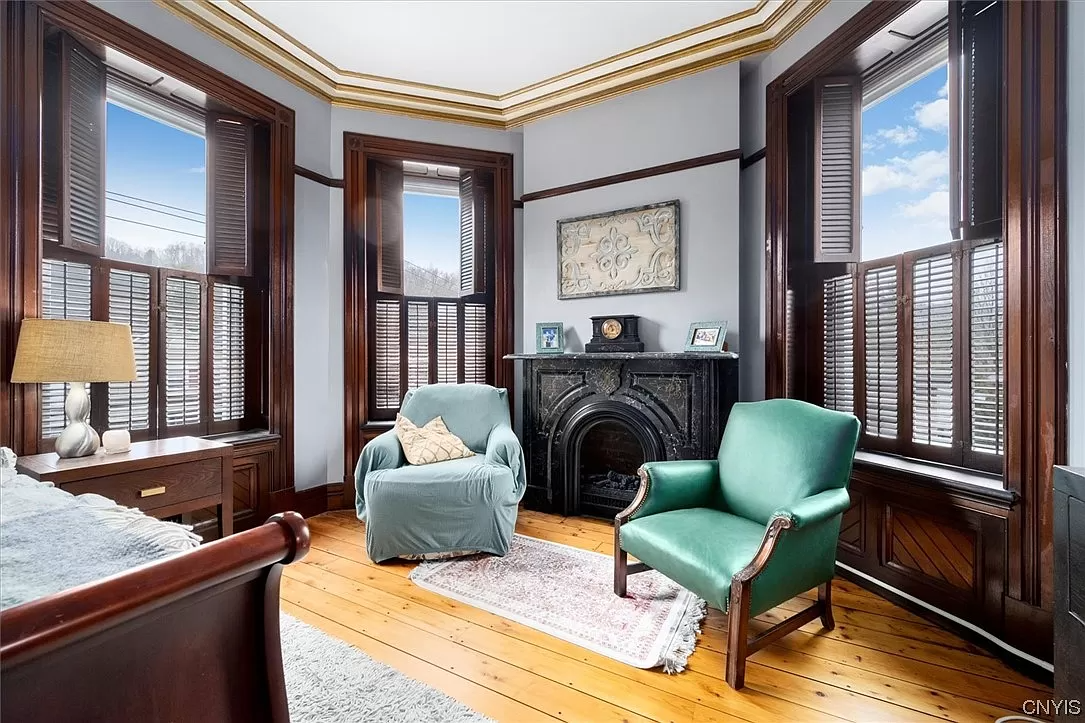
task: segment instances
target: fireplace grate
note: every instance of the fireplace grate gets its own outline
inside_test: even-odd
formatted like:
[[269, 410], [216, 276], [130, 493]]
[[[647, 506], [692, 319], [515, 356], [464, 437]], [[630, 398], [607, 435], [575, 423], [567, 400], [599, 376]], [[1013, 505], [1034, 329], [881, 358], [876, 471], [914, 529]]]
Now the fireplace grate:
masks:
[[634, 497], [639, 486], [639, 479], [634, 475], [620, 473], [612, 470], [602, 474], [586, 474], [581, 482], [580, 495], [581, 514], [611, 517], [627, 507]]

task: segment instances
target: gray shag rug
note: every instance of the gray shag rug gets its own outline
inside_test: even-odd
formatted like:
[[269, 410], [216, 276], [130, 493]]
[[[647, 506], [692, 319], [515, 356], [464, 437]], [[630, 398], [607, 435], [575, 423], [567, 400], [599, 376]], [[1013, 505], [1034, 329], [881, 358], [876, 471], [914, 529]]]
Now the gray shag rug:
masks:
[[291, 616], [281, 614], [281, 638], [285, 677], [292, 723], [359, 723], [373, 721], [384, 723], [414, 723], [429, 722], [472, 723], [490, 720], [440, 691], [405, 675], [373, 659], [357, 648]]

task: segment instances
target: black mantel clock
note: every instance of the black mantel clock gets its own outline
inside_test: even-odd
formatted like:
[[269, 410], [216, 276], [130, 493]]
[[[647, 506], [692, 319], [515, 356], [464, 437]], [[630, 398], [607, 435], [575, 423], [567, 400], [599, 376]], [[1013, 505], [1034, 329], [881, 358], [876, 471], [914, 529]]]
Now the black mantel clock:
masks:
[[639, 336], [638, 324], [640, 316], [634, 315], [591, 316], [592, 326], [592, 339], [585, 344], [585, 351], [589, 353], [604, 352], [640, 352], [644, 351], [644, 345]]

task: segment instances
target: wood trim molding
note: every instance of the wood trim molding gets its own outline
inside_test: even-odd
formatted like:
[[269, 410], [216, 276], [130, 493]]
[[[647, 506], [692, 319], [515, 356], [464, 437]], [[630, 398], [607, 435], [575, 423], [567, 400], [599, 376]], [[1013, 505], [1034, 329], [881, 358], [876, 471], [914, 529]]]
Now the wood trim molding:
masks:
[[523, 194], [520, 200], [524, 203], [642, 179], [740, 159], [742, 155], [739, 149], [726, 151], [682, 160], [634, 170]]
[[[976, 623], [1010, 645], [1046, 661], [1051, 658], [1053, 597], [1052, 466], [1066, 460], [1065, 352], [1066, 320], [1066, 113], [1065, 102], [1066, 10], [1061, 3], [1010, 3], [1005, 6], [1004, 86], [1005, 142], [1003, 161], [1006, 196], [1002, 231], [1006, 256], [1006, 446], [1002, 475], [1013, 503], [993, 505], [961, 496], [958, 491], [906, 481], [901, 484], [866, 486], [871, 535], [866, 555], [854, 555], [849, 564], [878, 579], [894, 579], [923, 601], [942, 609], [953, 609], [954, 599], [909, 571], [893, 571], [877, 558], [877, 530], [886, 514], [874, 498], [883, 494], [930, 494], [949, 519], [964, 519], [984, 508], [978, 523], [982, 533], [983, 579], [976, 587], [982, 606], [974, 611]], [[801, 287], [803, 278], [789, 278], [789, 266], [800, 249], [788, 247], [802, 228], [801, 217], [791, 218], [789, 199], [789, 150], [793, 177], [804, 159], [788, 146], [797, 136], [789, 124], [802, 123], [802, 103], [809, 82], [847, 63], [860, 43], [909, 8], [912, 2], [889, 0], [868, 5], [767, 87], [766, 172], [766, 397], [787, 397], [789, 377], [803, 385], [804, 360], [819, 338], [803, 340], [803, 315], [796, 316], [796, 350], [788, 349], [787, 314], [790, 281], [797, 310], [814, 303]], [[865, 476], [892, 476], [857, 463], [852, 482], [861, 487]]]
[[743, 156], [740, 162], [740, 170], [744, 170], [764, 159], [766, 154], [766, 149], [763, 147], [748, 156]]
[[294, 174], [330, 188], [336, 188], [340, 189], [344, 188], [344, 180], [332, 178], [306, 168], [295, 164], [294, 169]]
[[369, 377], [367, 347], [366, 223], [367, 165], [370, 159], [400, 161], [404, 159], [462, 167], [492, 169], [494, 180], [495, 279], [494, 298], [494, 340], [491, 359], [494, 372], [494, 385], [511, 389], [514, 385], [512, 362], [503, 358], [514, 351], [515, 333], [513, 194], [513, 159], [511, 154], [346, 132], [343, 139], [344, 167], [344, 278], [344, 436], [343, 501], [353, 499], [355, 493], [354, 468], [365, 442], [389, 427], [382, 425], [367, 426], [371, 420], [368, 408]]
[[293, 408], [294, 376], [293, 371], [294, 111], [91, 4], [43, 0], [39, 2], [5, 3], [0, 9], [3, 38], [3, 110], [1, 116], [3, 144], [0, 148], [0, 221], [4, 231], [0, 240], [0, 269], [11, 282], [0, 295], [0, 413], [6, 419], [20, 419], [20, 425], [0, 425], [0, 443], [26, 455], [38, 452], [39, 411], [37, 385], [15, 385], [8, 383], [19, 323], [25, 317], [40, 314], [40, 263], [40, 131], [41, 37], [46, 24], [62, 27], [90, 41], [116, 49], [202, 91], [223, 104], [261, 122], [266, 128], [270, 149], [267, 172], [267, 199], [256, 222], [265, 231], [269, 243], [259, 251], [267, 256], [269, 268], [266, 314], [276, 323], [268, 323], [266, 394], [267, 429], [282, 438], [273, 476], [280, 486], [293, 487]]

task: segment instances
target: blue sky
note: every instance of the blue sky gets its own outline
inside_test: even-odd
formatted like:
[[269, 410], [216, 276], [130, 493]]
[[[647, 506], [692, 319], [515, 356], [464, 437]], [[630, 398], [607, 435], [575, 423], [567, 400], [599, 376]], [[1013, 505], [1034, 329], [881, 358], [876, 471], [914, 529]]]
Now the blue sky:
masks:
[[424, 268], [434, 268], [458, 275], [459, 271], [459, 199], [455, 196], [443, 196], [413, 193], [404, 193], [404, 259]]
[[[206, 206], [206, 147], [204, 139], [110, 103], [107, 107], [106, 143], [107, 237], [115, 237], [138, 248], [163, 247], [176, 242], [203, 243]], [[149, 224], [167, 229], [153, 228], [140, 224]], [[159, 204], [175, 207], [166, 209]]]
[[947, 67], [941, 66], [862, 112], [862, 259], [872, 260], [950, 241], [948, 179], [949, 175], [948, 130]]

